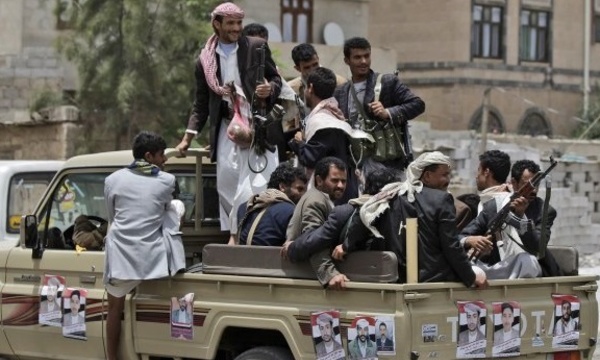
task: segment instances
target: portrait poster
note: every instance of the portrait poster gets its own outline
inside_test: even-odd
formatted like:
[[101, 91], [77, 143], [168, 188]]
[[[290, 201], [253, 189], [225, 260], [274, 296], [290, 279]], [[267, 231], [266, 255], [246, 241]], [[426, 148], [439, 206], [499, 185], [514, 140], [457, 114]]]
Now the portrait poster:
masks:
[[486, 310], [485, 303], [481, 301], [458, 301], [457, 304], [459, 316], [458, 327], [458, 337], [456, 358], [485, 358], [485, 353], [487, 344], [486, 335], [486, 318], [487, 314]]
[[63, 276], [51, 275], [44, 275], [42, 282], [42, 286], [40, 290], [40, 303], [38, 319], [39, 324], [58, 327], [62, 327], [62, 293], [65, 287], [65, 279]]
[[520, 334], [521, 330], [521, 311], [519, 303], [514, 301], [506, 301], [502, 302], [492, 302], [494, 329], [492, 356], [496, 357], [520, 356], [521, 340]]
[[171, 337], [175, 339], [188, 340], [193, 340], [193, 305], [194, 293], [189, 293], [181, 297], [172, 297], [170, 306], [171, 312], [170, 320], [171, 328]]
[[62, 293], [63, 297], [63, 325], [62, 330], [64, 338], [65, 337], [83, 340], [87, 340], [86, 333], [85, 310], [87, 295], [87, 289], [72, 288], [68, 288]]
[[580, 302], [577, 296], [571, 295], [564, 295], [554, 294], [552, 297], [554, 305], [554, 318], [552, 336], [553, 334], [552, 343], [553, 348], [566, 349], [572, 349], [577, 348], [579, 339], [579, 331], [581, 327], [580, 320]]
[[339, 312], [332, 310], [333, 311], [315, 312], [311, 314], [311, 323], [313, 343], [314, 343], [317, 360], [332, 360], [345, 359], [346, 355], [342, 343], [340, 331]]
[[369, 316], [358, 316], [353, 319], [350, 326], [348, 329], [348, 359], [357, 360], [371, 360], [378, 359], [375, 332], [376, 318]]
[[383, 316], [379, 315], [374, 319], [376, 320], [375, 325], [376, 342], [377, 354], [380, 355], [395, 355], [396, 353], [395, 347], [396, 343], [395, 338], [395, 325], [394, 320], [392, 316]]

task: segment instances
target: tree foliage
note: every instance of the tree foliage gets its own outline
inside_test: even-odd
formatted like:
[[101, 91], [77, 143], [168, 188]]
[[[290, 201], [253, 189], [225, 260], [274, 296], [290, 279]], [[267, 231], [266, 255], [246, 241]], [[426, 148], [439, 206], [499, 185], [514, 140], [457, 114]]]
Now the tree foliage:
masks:
[[145, 129], [159, 132], [172, 144], [185, 126], [193, 99], [194, 85], [194, 65], [201, 46], [211, 33], [209, 14], [218, 1], [208, 0], [61, 0], [57, 9], [59, 17], [66, 20], [70, 31], [58, 41], [58, 50], [77, 65], [79, 77], [79, 86], [76, 99], [84, 123], [86, 136], [77, 146], [78, 152], [93, 152], [99, 141], [113, 138], [115, 149], [128, 148], [130, 139], [140, 130]]
[[587, 119], [588, 117], [589, 122], [580, 125], [575, 131], [575, 137], [578, 138], [583, 134], [583, 139], [600, 139], [600, 121], [597, 121], [598, 117], [600, 117], [600, 88], [596, 85], [593, 92], [590, 94], [588, 114]]

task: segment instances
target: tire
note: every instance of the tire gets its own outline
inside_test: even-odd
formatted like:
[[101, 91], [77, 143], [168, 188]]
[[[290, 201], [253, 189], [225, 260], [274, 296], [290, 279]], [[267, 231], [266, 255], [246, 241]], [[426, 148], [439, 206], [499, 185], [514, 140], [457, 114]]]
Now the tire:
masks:
[[286, 348], [273, 346], [262, 346], [247, 350], [235, 358], [235, 360], [295, 360], [290, 350]]

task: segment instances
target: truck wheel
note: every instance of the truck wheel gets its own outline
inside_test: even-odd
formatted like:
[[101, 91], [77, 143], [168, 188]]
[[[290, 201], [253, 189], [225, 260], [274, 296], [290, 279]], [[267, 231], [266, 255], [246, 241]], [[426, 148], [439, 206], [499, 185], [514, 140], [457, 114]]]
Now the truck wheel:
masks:
[[251, 349], [244, 352], [235, 358], [235, 360], [295, 360], [290, 350], [286, 348], [271, 346], [263, 346]]

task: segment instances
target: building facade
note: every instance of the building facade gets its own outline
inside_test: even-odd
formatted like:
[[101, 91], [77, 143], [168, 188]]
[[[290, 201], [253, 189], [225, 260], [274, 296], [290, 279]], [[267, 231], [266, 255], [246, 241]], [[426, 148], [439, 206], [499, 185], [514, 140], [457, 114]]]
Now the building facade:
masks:
[[[375, 48], [386, 49], [396, 53], [396, 62], [402, 79], [427, 102], [427, 111], [418, 119], [431, 122], [433, 128], [441, 130], [479, 129], [481, 125], [483, 97], [486, 89], [490, 89], [489, 131], [496, 133], [514, 133], [555, 137], [570, 136], [582, 120], [585, 83], [589, 91], [600, 78], [600, 0], [594, 0], [417, 0], [237, 0], [246, 10], [249, 20], [269, 25], [276, 32], [283, 43], [308, 41], [319, 44], [337, 43], [338, 39], [328, 28], [334, 27], [346, 37], [366, 36]], [[330, 46], [329, 52], [339, 53], [339, 47]], [[373, 68], [380, 71], [389, 71], [375, 64]], [[586, 57], [590, 67], [586, 72]], [[590, 21], [586, 29], [586, 16]]]

